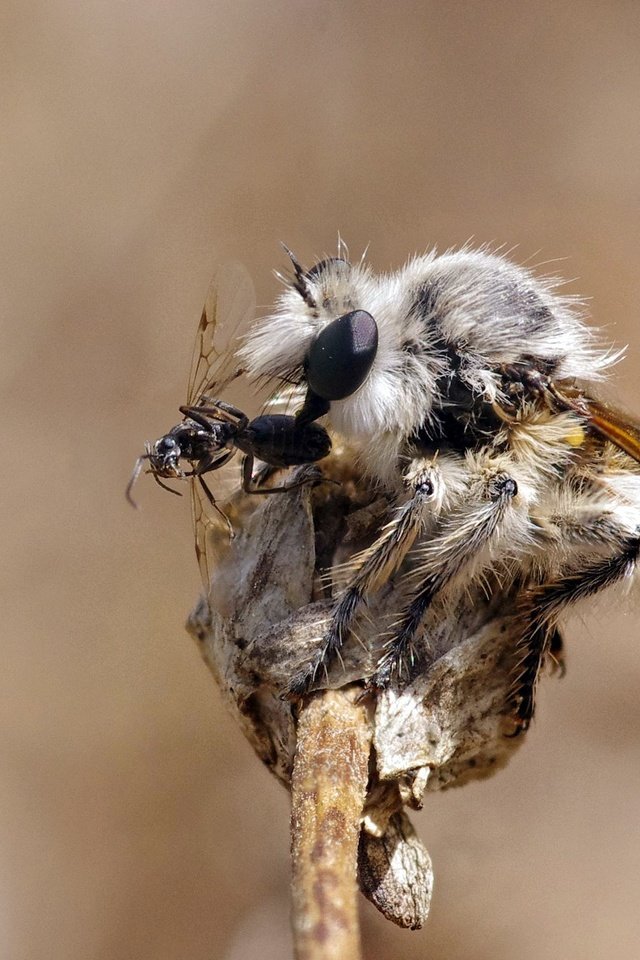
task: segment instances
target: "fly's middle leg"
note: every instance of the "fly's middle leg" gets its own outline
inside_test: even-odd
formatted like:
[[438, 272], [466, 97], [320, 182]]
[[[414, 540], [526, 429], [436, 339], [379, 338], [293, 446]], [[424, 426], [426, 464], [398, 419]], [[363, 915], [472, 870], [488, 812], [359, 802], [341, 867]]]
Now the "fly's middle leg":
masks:
[[418, 465], [413, 464], [405, 479], [411, 494], [410, 498], [397, 508], [391, 520], [386, 524], [377, 540], [367, 549], [353, 558], [346, 568], [350, 576], [350, 581], [334, 607], [329, 627], [319, 650], [308, 664], [290, 681], [285, 695], [290, 698], [298, 697], [306, 693], [315, 680], [319, 670], [328, 666], [339, 653], [347, 637], [361, 603], [367, 594], [379, 588], [399, 567], [421, 532], [435, 495], [439, 477], [431, 461], [420, 461]]

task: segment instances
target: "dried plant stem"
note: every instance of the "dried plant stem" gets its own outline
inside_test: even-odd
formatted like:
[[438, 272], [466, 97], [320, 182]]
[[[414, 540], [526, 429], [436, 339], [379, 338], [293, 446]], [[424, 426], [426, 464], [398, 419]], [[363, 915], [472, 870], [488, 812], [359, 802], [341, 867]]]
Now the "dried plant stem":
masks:
[[357, 856], [361, 817], [367, 786], [371, 737], [370, 721], [363, 706], [354, 704], [348, 690], [324, 691], [309, 698], [301, 710], [297, 730], [297, 743], [292, 780], [292, 920], [296, 960], [361, 960], [358, 915]]

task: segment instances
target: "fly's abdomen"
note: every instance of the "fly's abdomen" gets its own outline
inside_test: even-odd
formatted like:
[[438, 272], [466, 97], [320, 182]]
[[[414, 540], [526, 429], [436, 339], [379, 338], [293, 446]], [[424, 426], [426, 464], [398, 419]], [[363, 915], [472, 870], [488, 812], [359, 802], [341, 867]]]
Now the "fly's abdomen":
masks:
[[315, 462], [326, 456], [331, 448], [331, 440], [325, 429], [316, 423], [300, 424], [293, 416], [277, 415], [266, 415], [255, 418], [247, 427], [244, 437], [236, 439], [237, 445], [258, 458], [274, 466], [292, 466]]

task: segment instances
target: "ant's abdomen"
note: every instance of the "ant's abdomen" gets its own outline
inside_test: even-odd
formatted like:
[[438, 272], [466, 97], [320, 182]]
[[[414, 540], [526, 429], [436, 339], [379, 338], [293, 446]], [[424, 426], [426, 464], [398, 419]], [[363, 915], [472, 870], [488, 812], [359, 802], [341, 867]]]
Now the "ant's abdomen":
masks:
[[237, 446], [269, 464], [284, 467], [316, 462], [326, 456], [331, 448], [331, 440], [326, 430], [317, 423], [299, 424], [295, 417], [283, 415], [265, 415], [256, 418], [249, 424], [243, 436], [236, 439]]

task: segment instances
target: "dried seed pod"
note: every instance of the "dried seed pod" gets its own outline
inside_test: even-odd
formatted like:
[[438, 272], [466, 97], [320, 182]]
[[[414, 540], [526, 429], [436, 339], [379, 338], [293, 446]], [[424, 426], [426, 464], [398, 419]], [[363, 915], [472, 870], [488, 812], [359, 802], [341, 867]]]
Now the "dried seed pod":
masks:
[[[348, 450], [338, 447], [322, 466], [326, 482], [263, 499], [237, 494], [228, 509], [237, 533], [232, 542], [213, 542], [212, 580], [209, 596], [200, 600], [187, 623], [229, 704], [258, 755], [285, 785], [290, 783], [296, 744], [297, 706], [282, 697], [289, 681], [308, 661], [321, 641], [332, 606], [330, 566], [365, 548], [379, 532], [380, 518], [389, 505], [358, 471]], [[421, 671], [408, 686], [398, 682], [368, 700], [373, 745], [367, 801], [363, 812], [359, 862], [360, 886], [365, 895], [393, 922], [412, 929], [422, 926], [427, 917], [432, 885], [431, 861], [402, 808], [421, 806], [424, 792], [460, 784], [474, 778], [488, 776], [505, 763], [524, 738], [509, 738], [508, 699], [514, 670], [515, 642], [511, 629], [509, 596], [490, 601], [484, 592], [463, 595], [454, 610], [435, 606], [424, 623], [429, 641]], [[332, 664], [327, 675], [317, 678], [315, 689], [363, 688], [384, 651], [384, 628], [402, 607], [407, 581], [400, 575], [372, 597], [367, 612], [344, 647], [341, 661]], [[411, 553], [404, 564], [411, 571]]]

